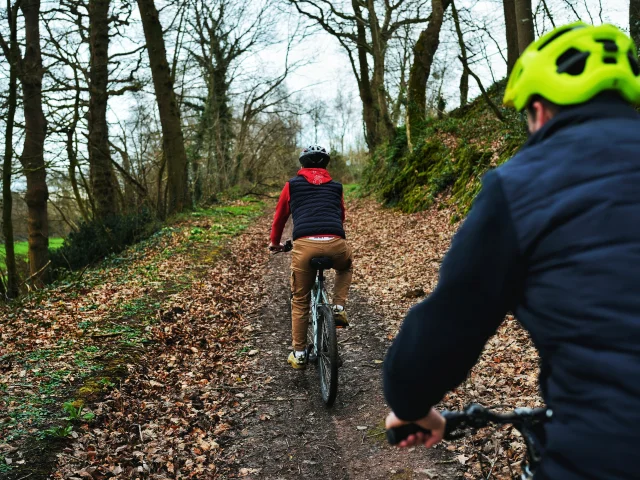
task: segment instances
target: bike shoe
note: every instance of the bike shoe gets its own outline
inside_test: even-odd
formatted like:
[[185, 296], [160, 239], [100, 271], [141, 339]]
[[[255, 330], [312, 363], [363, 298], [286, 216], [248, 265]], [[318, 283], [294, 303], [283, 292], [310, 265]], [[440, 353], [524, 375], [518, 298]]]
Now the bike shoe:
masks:
[[307, 365], [307, 358], [306, 354], [299, 355], [293, 352], [291, 352], [288, 358], [287, 362], [295, 369], [305, 369]]
[[333, 311], [334, 321], [337, 328], [344, 328], [349, 327], [349, 323], [347, 318], [347, 314], [343, 306], [337, 305], [333, 305]]

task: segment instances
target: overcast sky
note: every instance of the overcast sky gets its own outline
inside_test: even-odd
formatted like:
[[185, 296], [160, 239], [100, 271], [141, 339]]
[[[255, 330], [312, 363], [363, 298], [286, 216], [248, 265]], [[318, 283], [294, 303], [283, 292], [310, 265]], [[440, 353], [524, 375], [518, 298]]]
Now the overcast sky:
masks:
[[[351, 94], [357, 109], [349, 138], [352, 143], [362, 135], [360, 106], [356, 82], [346, 55], [336, 40], [328, 33], [321, 32], [296, 45], [293, 53], [295, 58], [314, 58], [313, 65], [293, 73], [288, 81], [289, 89], [304, 91], [304, 98], [321, 98], [330, 106], [338, 90]], [[568, 3], [575, 9], [584, 21], [600, 25], [600, 5], [602, 5], [602, 21], [615, 24], [628, 31], [628, 0], [546, 0], [557, 26], [577, 19]], [[454, 108], [459, 102], [458, 82], [461, 71], [457, 58], [459, 49], [449, 14], [441, 35], [441, 41], [434, 70], [441, 71], [444, 67], [443, 93], [447, 101], [447, 109]], [[457, 0], [456, 5], [463, 21], [485, 24], [506, 54], [502, 0]], [[494, 78], [498, 80], [506, 76], [506, 66], [495, 43], [486, 35], [474, 34], [467, 25], [465, 35], [470, 48], [483, 57], [479, 50], [485, 49], [488, 61], [480, 61], [471, 67], [481, 78], [485, 86], [489, 86]], [[540, 2], [533, 0], [533, 10], [539, 12], [536, 19], [537, 33], [542, 34], [553, 28], [548, 19], [543, 15]], [[282, 63], [283, 52], [281, 48], [262, 52], [262, 59], [274, 64]], [[470, 79], [470, 99], [480, 94], [475, 82]], [[318, 142], [329, 144], [326, 132], [322, 132]], [[288, 22], [299, 21], [296, 13], [292, 12]], [[432, 78], [429, 83], [437, 89], [440, 81]]]

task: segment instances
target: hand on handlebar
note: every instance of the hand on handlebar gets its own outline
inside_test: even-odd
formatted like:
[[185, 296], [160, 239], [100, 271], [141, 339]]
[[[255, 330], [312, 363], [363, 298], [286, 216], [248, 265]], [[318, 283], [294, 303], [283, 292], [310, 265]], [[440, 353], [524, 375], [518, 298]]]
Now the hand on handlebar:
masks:
[[386, 417], [385, 426], [387, 430], [394, 429], [407, 425], [415, 424], [430, 433], [419, 431], [408, 436], [397, 445], [400, 447], [409, 447], [420, 444], [424, 444], [427, 448], [431, 448], [442, 440], [445, 433], [446, 421], [442, 415], [434, 409], [432, 407], [430, 411], [424, 418], [411, 422], [402, 421], [392, 412]]
[[287, 240], [284, 244], [280, 243], [279, 244], [275, 244], [272, 242], [270, 242], [269, 247], [269, 251], [273, 253], [274, 254], [282, 252], [288, 252], [292, 250], [293, 249], [293, 245], [292, 240]]
[[273, 244], [275, 243], [270, 242], [269, 247], [268, 247], [271, 252], [280, 252], [284, 251], [285, 247], [282, 243], [278, 244]]

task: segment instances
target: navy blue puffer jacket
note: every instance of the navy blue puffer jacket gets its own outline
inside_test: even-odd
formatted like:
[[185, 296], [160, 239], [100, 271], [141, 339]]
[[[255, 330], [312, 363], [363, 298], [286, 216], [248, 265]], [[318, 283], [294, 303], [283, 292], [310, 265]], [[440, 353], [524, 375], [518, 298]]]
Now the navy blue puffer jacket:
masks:
[[483, 189], [442, 263], [439, 285], [430, 297], [410, 311], [385, 361], [385, 396], [398, 417], [410, 420], [420, 418], [449, 391], [462, 382], [507, 311], [513, 311], [530, 334], [541, 355], [541, 389], [545, 401], [555, 414], [546, 428], [547, 442], [542, 467], [534, 478], [560, 480], [596, 479], [619, 480], [639, 479], [638, 456], [640, 452], [640, 115], [622, 100], [605, 97], [560, 113], [531, 138], [516, 156], [484, 178]]

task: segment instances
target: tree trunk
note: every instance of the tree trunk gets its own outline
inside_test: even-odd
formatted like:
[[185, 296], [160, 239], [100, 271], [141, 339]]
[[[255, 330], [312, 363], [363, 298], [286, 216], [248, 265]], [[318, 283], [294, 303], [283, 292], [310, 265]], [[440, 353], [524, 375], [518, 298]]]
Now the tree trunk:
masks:
[[531, 0], [515, 0], [515, 12], [516, 16], [518, 40], [519, 54], [523, 52], [529, 44], [533, 42], [535, 37], [534, 32], [534, 28], [532, 14]]
[[80, 192], [76, 176], [76, 168], [78, 167], [77, 156], [75, 141], [75, 136], [79, 119], [80, 89], [79, 85], [75, 84], [77, 88], [74, 105], [74, 114], [71, 123], [67, 129], [66, 133], [67, 137], [66, 142], [66, 147], [69, 164], [68, 167], [69, 178], [77, 205], [84, 222], [89, 220], [89, 216], [86, 209], [85, 204]]
[[218, 58], [216, 63], [220, 66], [214, 69], [213, 73], [212, 98], [215, 118], [214, 125], [214, 135], [216, 162], [218, 169], [219, 185], [222, 190], [230, 185], [230, 180], [232, 176], [232, 170], [230, 150], [230, 144], [232, 137], [232, 114], [229, 106], [228, 91], [227, 69], [223, 58]]
[[163, 194], [163, 188], [162, 188], [164, 172], [166, 167], [166, 154], [163, 152], [161, 156], [161, 161], [156, 181], [157, 185], [156, 186], [157, 190], [156, 209], [160, 218], [164, 218], [167, 214], [166, 203], [164, 200], [165, 196]]
[[[136, 195], [132, 183], [125, 177], [124, 188], [124, 210], [131, 213], [136, 211], [138, 203], [136, 199]], [[125, 143], [124, 148], [119, 151], [122, 158], [122, 168], [132, 179], [133, 175], [132, 168], [129, 154]]]
[[445, 9], [450, 5], [450, 0], [432, 0], [432, 13], [427, 28], [422, 31], [414, 47], [414, 60], [410, 72], [408, 87], [407, 122], [407, 137], [410, 149], [417, 138], [426, 118], [426, 88], [434, 56], [439, 44], [439, 36], [443, 21]]
[[374, 99], [377, 127], [382, 137], [382, 141], [390, 140], [394, 136], [395, 130], [389, 114], [388, 103], [385, 81], [385, 61], [388, 42], [383, 37], [376, 12], [374, 0], [367, 0], [367, 6], [371, 36], [371, 42], [373, 54], [374, 67], [372, 72], [371, 87]]
[[[359, 71], [359, 82], [358, 80], [359, 93], [363, 106], [363, 120], [365, 128], [365, 137], [368, 148], [372, 153], [382, 142], [382, 136], [378, 130], [378, 125], [376, 120], [375, 103], [374, 97], [369, 76], [369, 68], [367, 54], [367, 39], [365, 27], [362, 22], [358, 22], [356, 27], [357, 43], [357, 51]], [[362, 11], [358, 0], [352, 0], [352, 6], [358, 18], [362, 18]]]
[[89, 146], [90, 180], [95, 206], [94, 218], [103, 219], [117, 214], [116, 189], [115, 180], [110, 156], [107, 119], [108, 85], [109, 76], [108, 67], [109, 23], [109, 0], [89, 0], [90, 58], [89, 113]]
[[8, 106], [5, 135], [5, 147], [3, 167], [3, 232], [5, 243], [5, 263], [7, 271], [7, 281], [4, 293], [10, 299], [18, 296], [18, 277], [15, 256], [12, 215], [13, 199], [11, 189], [13, 150], [13, 132], [15, 115], [17, 104], [17, 64], [20, 54], [17, 39], [17, 29], [16, 20], [12, 14], [15, 10], [8, 8], [7, 12], [9, 16], [10, 36], [9, 81]]
[[630, 26], [630, 34], [635, 43], [638, 48], [640, 48], [640, 0], [630, 0], [629, 10]]
[[507, 73], [510, 74], [519, 56], [518, 35], [518, 24], [517, 20], [514, 0], [503, 0], [507, 49]]
[[47, 125], [42, 106], [42, 81], [44, 73], [40, 45], [39, 20], [40, 0], [22, 0], [21, 9], [24, 17], [25, 39], [25, 55], [21, 64], [20, 77], [23, 89], [25, 131], [23, 152], [20, 159], [26, 175], [27, 187], [25, 198], [28, 209], [29, 265], [33, 283], [40, 286], [48, 277], [46, 269], [49, 260], [48, 249], [48, 218], [47, 207], [48, 193], [44, 155], [44, 143], [47, 129]]
[[[203, 151], [204, 140], [206, 128], [206, 121], [205, 112], [203, 112], [198, 121], [194, 137], [189, 147], [187, 154], [188, 163], [191, 167], [191, 175], [189, 176], [191, 181], [191, 202], [194, 207], [199, 203], [203, 195], [203, 187], [202, 176], [200, 169], [201, 152]], [[238, 166], [236, 166], [237, 171]]]
[[162, 27], [159, 20], [159, 16], [153, 0], [137, 0], [143, 25], [154, 85], [163, 134], [163, 148], [167, 162], [168, 184], [168, 202], [167, 209], [169, 214], [181, 211], [188, 206], [187, 161], [184, 145], [180, 113], [176, 100], [171, 73], [168, 65]]
[[457, 9], [453, 0], [451, 2], [451, 3], [454, 22], [461, 54], [460, 58], [463, 68], [460, 81], [460, 106], [465, 106], [468, 101], [469, 79], [469, 73], [467, 68], [468, 62], [467, 52], [462, 30], [461, 28]]
[[[498, 119], [503, 122], [506, 121], [500, 110], [488, 94], [483, 85], [480, 78], [474, 72], [470, 70], [468, 63], [463, 62], [464, 68], [468, 71], [469, 75], [473, 77], [481, 91], [483, 97], [488, 105], [493, 111]], [[463, 57], [460, 57], [461, 62]]]

